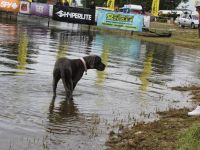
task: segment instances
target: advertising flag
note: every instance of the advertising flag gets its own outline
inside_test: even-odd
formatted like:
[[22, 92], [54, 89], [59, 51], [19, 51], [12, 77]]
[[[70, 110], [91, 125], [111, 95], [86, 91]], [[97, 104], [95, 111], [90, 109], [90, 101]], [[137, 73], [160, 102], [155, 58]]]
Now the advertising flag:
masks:
[[72, 0], [67, 0], [70, 6], [72, 4]]
[[160, 0], [153, 0], [152, 5], [152, 16], [158, 16], [159, 6]]
[[115, 0], [107, 0], [107, 7], [111, 9], [112, 10], [114, 10], [115, 6]]

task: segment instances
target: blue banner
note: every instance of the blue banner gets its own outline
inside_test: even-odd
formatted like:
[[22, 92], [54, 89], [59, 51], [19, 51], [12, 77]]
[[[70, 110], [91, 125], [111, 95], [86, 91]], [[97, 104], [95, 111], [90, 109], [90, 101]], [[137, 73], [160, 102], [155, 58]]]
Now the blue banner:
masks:
[[111, 28], [122, 29], [124, 30], [139, 31], [141, 32], [142, 30], [144, 20], [144, 16], [143, 16], [139, 14], [127, 14], [119, 12], [107, 11], [103, 10], [99, 10], [98, 15], [97, 22], [97, 26], [101, 26]]

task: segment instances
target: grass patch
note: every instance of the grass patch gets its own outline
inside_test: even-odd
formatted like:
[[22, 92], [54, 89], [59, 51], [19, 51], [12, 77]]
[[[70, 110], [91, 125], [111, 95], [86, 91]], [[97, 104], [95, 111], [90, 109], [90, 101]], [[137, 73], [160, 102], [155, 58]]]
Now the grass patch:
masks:
[[180, 140], [180, 148], [178, 149], [183, 150], [196, 150], [200, 149], [200, 124], [194, 124], [193, 126], [188, 129], [182, 134], [181, 133]]

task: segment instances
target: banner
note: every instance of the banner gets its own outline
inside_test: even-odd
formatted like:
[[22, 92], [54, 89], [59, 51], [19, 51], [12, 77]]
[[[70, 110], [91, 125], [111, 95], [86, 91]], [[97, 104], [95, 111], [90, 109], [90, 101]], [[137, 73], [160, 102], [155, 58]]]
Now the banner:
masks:
[[97, 26], [101, 26], [111, 28], [121, 29], [125, 30], [138, 31], [140, 31], [141, 33], [143, 25], [144, 21], [144, 16], [143, 16], [139, 14], [135, 14], [119, 13], [110, 11], [100, 10], [98, 14], [97, 22]]
[[26, 1], [21, 1], [20, 4], [20, 13], [26, 14], [30, 14], [30, 3]]
[[151, 11], [152, 16], [158, 16], [159, 6], [160, 0], [153, 0], [152, 5], [152, 13]]
[[48, 4], [40, 3], [31, 3], [31, 15], [33, 15], [45, 17], [49, 17], [49, 5]]
[[112, 10], [116, 9], [115, 8], [115, 0], [107, 0], [107, 7]]
[[0, 11], [13, 12], [19, 12], [20, 5], [20, 1], [18, 0], [0, 0]]
[[74, 23], [85, 24], [91, 25], [95, 24], [95, 10], [93, 9], [89, 9], [81, 8], [58, 6], [54, 5], [53, 12], [53, 19], [58, 21]]

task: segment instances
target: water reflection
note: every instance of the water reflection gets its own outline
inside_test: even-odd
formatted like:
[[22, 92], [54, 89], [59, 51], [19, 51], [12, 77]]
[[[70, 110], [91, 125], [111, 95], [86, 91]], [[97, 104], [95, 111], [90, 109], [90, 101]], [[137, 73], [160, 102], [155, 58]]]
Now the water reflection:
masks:
[[67, 52], [67, 48], [68, 50], [66, 43], [65, 45], [65, 41], [62, 37], [62, 33], [59, 37], [58, 49], [56, 58], [59, 59], [57, 58], [65, 57]]
[[74, 100], [65, 100], [65, 99], [61, 101], [58, 107], [55, 107], [55, 99], [53, 98], [50, 104], [49, 109], [49, 116], [48, 114], [49, 125], [47, 127], [48, 132], [52, 133], [63, 134], [70, 134], [71, 130], [67, 123], [69, 123], [78, 119], [77, 116], [78, 118], [79, 113], [77, 108], [73, 101]]
[[142, 83], [140, 89], [141, 87], [141, 91], [146, 92], [147, 90], [147, 88], [149, 84], [148, 77], [151, 75], [152, 71], [152, 65], [153, 55], [153, 51], [149, 50], [148, 52], [147, 50], [146, 59], [144, 61], [144, 67], [142, 72], [140, 76], [140, 79]]
[[[106, 43], [103, 43], [103, 48], [101, 56], [102, 60], [103, 63], [107, 66], [108, 66], [109, 58], [109, 45], [106, 45]], [[97, 77], [96, 84], [98, 85], [102, 85], [104, 83], [107, 76], [106, 69], [103, 71], [97, 71]]]
[[[64, 149], [69, 148], [68, 144], [73, 149], [105, 149], [104, 144], [108, 133], [114, 125], [121, 123], [126, 124], [136, 120], [148, 120], [147, 115], [141, 114], [152, 114], [158, 110], [165, 110], [171, 107], [178, 107], [191, 106], [188, 98], [175, 91], [171, 91], [169, 87], [173, 85], [179, 85], [186, 82], [191, 83], [199, 83], [199, 79], [198, 62], [200, 62], [200, 52], [175, 48], [118, 36], [100, 34], [86, 30], [82, 31], [81, 29], [71, 30], [62, 30], [23, 24], [19, 24], [0, 23], [1, 28], [0, 35], [0, 85], [0, 104], [0, 128], [2, 133], [0, 137], [0, 144], [2, 149], [6, 149], [9, 145], [10, 139], [14, 139], [13, 145], [17, 145], [19, 149], [26, 149], [22, 146], [27, 145], [27, 141], [19, 142], [15, 141], [16, 137], [19, 139], [29, 137], [33, 141], [38, 138], [41, 144], [46, 137], [49, 137], [49, 149]], [[55, 100], [51, 100], [52, 94], [52, 73], [54, 64], [57, 58], [61, 57], [76, 58], [82, 57], [89, 54], [96, 54], [102, 57], [102, 61], [107, 65], [105, 72], [100, 72], [93, 70], [89, 70], [88, 75], [84, 75], [78, 84], [74, 92], [74, 101], [66, 101], [64, 98], [64, 90], [61, 81], [57, 87], [58, 96]], [[29, 149], [40, 149], [42, 145], [36, 147], [34, 141]], [[10, 34], [7, 29], [12, 30]], [[177, 103], [172, 102], [175, 99]]]
[[155, 72], [159, 74], [166, 74], [164, 75], [171, 74], [173, 69], [172, 63], [173, 64], [175, 53], [174, 55], [174, 50], [172, 46], [164, 46], [159, 44], [147, 43], [147, 50], [149, 50], [153, 51], [153, 65], [152, 63]]
[[[27, 57], [28, 41], [28, 37], [26, 33], [21, 33], [19, 42], [18, 51], [17, 59], [18, 61], [17, 69], [24, 71], [26, 69], [27, 61]], [[22, 74], [25, 72], [18, 72], [18, 74]]]
[[17, 39], [17, 26], [14, 24], [6, 24], [0, 23], [0, 30], [1, 28], [0, 32], [0, 36], [1, 42], [0, 40], [0, 45], [3, 46], [3, 47], [8, 45], [11, 44], [15, 43]]

